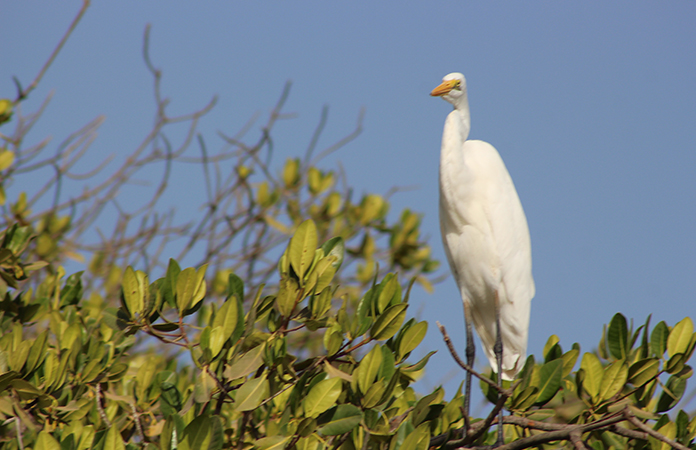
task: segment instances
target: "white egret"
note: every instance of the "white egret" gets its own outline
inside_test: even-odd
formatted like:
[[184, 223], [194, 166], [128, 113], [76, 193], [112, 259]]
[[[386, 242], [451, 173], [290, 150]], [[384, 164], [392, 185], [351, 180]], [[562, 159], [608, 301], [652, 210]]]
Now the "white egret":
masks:
[[[452, 73], [445, 76], [442, 83], [431, 92], [431, 96], [439, 96], [453, 105], [454, 109], [447, 117], [443, 131], [439, 177], [440, 196], [439, 205], [441, 232], [446, 255], [452, 272], [459, 288], [464, 306], [467, 335], [467, 363], [473, 367], [475, 349], [471, 328], [472, 321], [480, 338], [486, 355], [493, 369], [501, 375], [497, 379], [511, 380], [519, 371], [525, 362], [531, 299], [535, 292], [532, 270], [530, 238], [526, 218], [512, 180], [499, 154], [491, 144], [477, 140], [468, 140], [470, 128], [470, 115], [465, 77], [460, 73]], [[467, 373], [467, 391], [465, 401], [468, 407], [471, 375]]]

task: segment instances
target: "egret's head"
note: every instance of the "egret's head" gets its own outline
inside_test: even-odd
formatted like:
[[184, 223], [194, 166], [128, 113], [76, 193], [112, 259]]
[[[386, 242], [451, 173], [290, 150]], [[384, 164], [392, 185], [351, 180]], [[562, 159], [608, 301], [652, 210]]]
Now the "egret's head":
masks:
[[438, 96], [453, 104], [456, 107], [461, 99], [466, 99], [466, 80], [462, 73], [450, 73], [444, 77], [442, 83], [433, 90], [430, 95], [433, 96]]

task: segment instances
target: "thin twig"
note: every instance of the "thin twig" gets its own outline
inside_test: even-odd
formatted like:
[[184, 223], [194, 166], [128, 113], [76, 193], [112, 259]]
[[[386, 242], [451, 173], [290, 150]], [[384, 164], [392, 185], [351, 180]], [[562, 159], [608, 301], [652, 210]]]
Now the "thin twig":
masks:
[[18, 96], [14, 103], [16, 103], [26, 98], [30, 92], [34, 90], [51, 65], [85, 13], [90, 4], [90, 0], [83, 0], [82, 6], [56, 47], [33, 81], [25, 89], [18, 91]]

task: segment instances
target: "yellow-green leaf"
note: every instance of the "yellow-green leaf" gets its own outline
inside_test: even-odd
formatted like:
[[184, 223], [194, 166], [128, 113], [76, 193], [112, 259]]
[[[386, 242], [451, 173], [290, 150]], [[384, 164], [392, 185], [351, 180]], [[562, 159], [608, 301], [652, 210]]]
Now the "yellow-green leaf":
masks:
[[667, 353], [669, 358], [678, 353], [685, 353], [689, 346], [694, 332], [694, 326], [692, 321], [688, 316], [675, 325], [670, 332], [667, 341]]
[[600, 401], [609, 400], [621, 391], [627, 381], [628, 375], [628, 368], [624, 360], [618, 360], [608, 366], [605, 370], [601, 381], [599, 397]]
[[109, 429], [104, 440], [104, 450], [125, 450], [125, 445], [117, 426], [113, 426], [109, 428]]
[[288, 254], [291, 265], [300, 280], [302, 281], [313, 260], [317, 246], [317, 231], [315, 223], [311, 220], [305, 220], [298, 228], [290, 241]]
[[584, 372], [583, 387], [592, 398], [595, 401], [598, 397], [603, 375], [603, 367], [597, 356], [591, 353], [585, 353], [581, 362], [581, 368]]
[[284, 449], [286, 444], [291, 438], [290, 436], [282, 436], [278, 435], [276, 436], [272, 436], [266, 437], [256, 440], [255, 444], [255, 448], [258, 448], [260, 450], [280, 450]]
[[245, 353], [242, 357], [227, 368], [225, 370], [224, 374], [226, 378], [232, 380], [246, 376], [255, 371], [263, 364], [262, 354], [263, 355], [264, 344], [257, 346]]
[[135, 272], [131, 266], [128, 266], [124, 274], [122, 283], [125, 302], [126, 306], [131, 317], [141, 313], [144, 307], [144, 293], [141, 285]]
[[643, 359], [636, 362], [630, 366], [628, 374], [628, 381], [636, 387], [642, 386], [652, 380], [659, 372], [659, 360], [654, 358], [646, 358], [648, 359]]
[[14, 161], [14, 152], [5, 149], [1, 149], [0, 152], [0, 171], [4, 170], [10, 167]]
[[427, 332], [428, 325], [426, 321], [422, 321], [407, 329], [400, 341], [398, 353], [402, 358], [417, 347], [423, 340]]
[[384, 340], [388, 339], [394, 335], [402, 325], [406, 315], [406, 310], [409, 304], [401, 303], [389, 307], [379, 316], [372, 327], [370, 334], [373, 339], [380, 340]]
[[304, 417], [315, 417], [334, 406], [342, 391], [342, 380], [339, 378], [330, 378], [319, 382], [311, 389], [303, 401]]
[[244, 383], [237, 393], [235, 407], [237, 411], [249, 411], [255, 409], [268, 397], [270, 390], [269, 383], [264, 373], [262, 377], [251, 379]]
[[379, 345], [375, 345], [368, 354], [364, 356], [359, 365], [358, 380], [358, 387], [362, 393], [366, 393], [374, 381], [377, 374], [382, 363], [383, 358], [381, 349]]
[[536, 401], [537, 404], [544, 404], [553, 398], [558, 391], [561, 385], [563, 370], [563, 359], [556, 359], [542, 365], [539, 372], [539, 392]]
[[61, 450], [60, 444], [58, 442], [51, 434], [44, 430], [39, 433], [34, 446], [35, 450]]
[[207, 370], [203, 369], [196, 378], [195, 381], [193, 395], [194, 393], [194, 400], [198, 403], [205, 403], [209, 401], [211, 397], [211, 393], [215, 383], [211, 376], [208, 374]]

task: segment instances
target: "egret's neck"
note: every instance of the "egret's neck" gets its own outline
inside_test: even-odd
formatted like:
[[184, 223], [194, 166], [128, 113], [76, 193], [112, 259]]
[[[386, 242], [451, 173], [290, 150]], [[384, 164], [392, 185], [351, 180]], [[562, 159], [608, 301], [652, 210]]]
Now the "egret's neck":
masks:
[[447, 116], [443, 134], [443, 150], [445, 147], [445, 142], [450, 143], [446, 147], [457, 151], [461, 151], [461, 147], [468, 138], [470, 130], [470, 116], [468, 106], [467, 104], [465, 108], [456, 108]]

